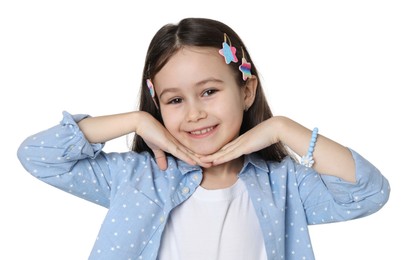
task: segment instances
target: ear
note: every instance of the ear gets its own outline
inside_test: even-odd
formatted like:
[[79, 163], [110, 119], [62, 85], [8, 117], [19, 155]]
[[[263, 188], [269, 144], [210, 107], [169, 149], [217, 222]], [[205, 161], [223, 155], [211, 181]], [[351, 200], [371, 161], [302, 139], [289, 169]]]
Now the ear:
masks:
[[248, 110], [252, 105], [255, 99], [258, 82], [258, 80], [256, 76], [252, 75], [252, 76], [248, 78], [243, 90], [244, 94], [244, 102], [245, 110]]

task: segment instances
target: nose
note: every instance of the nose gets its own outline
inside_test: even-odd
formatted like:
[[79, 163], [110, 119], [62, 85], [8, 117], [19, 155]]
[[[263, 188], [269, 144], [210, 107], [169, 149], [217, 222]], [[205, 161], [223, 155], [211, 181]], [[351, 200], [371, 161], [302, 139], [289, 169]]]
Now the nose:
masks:
[[200, 120], [200, 119], [204, 119], [207, 115], [207, 114], [202, 105], [197, 103], [198, 104], [193, 104], [189, 105], [187, 113], [187, 121], [190, 122], [196, 122]]

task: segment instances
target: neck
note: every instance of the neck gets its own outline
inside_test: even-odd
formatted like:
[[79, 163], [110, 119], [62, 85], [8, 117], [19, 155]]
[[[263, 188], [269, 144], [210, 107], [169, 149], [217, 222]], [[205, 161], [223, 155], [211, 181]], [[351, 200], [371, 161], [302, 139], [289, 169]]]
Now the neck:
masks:
[[226, 163], [208, 168], [203, 168], [203, 179], [201, 183], [201, 186], [206, 189], [221, 189], [229, 187], [233, 185], [237, 180], [237, 176], [243, 166], [243, 158], [241, 157]]

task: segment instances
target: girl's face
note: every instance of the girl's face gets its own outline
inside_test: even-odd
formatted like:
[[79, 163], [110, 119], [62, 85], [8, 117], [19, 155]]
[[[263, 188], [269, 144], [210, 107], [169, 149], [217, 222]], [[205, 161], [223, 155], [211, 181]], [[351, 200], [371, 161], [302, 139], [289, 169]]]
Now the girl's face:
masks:
[[238, 137], [243, 118], [243, 112], [246, 106], [250, 107], [254, 99], [255, 90], [257, 83], [255, 78], [249, 80], [247, 86], [241, 88], [237, 85], [234, 74], [230, 68], [224, 61], [224, 57], [218, 53], [218, 49], [202, 47], [184, 47], [175, 54], [155, 76], [154, 83], [156, 94], [159, 99], [162, 116], [165, 126], [176, 139], [196, 154], [203, 155], [213, 154], [229, 142]]

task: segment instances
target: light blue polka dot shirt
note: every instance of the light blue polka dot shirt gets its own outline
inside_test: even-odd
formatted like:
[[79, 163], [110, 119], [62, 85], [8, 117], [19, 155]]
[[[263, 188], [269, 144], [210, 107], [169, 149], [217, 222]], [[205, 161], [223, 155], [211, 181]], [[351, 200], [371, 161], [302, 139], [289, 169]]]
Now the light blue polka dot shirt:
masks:
[[[72, 115], [63, 111], [63, 119], [60, 124], [27, 138], [18, 149], [18, 157], [25, 169], [34, 176], [47, 183], [72, 194], [108, 208], [108, 213], [104, 220], [89, 259], [156, 259], [163, 231], [172, 210], [191, 196], [202, 180], [202, 171], [200, 167], [189, 165], [172, 157], [168, 157], [168, 167], [166, 171], [160, 171], [149, 153], [126, 152], [122, 153], [105, 153], [102, 149], [104, 144], [90, 144], [76, 124], [87, 115]], [[350, 220], [371, 214], [379, 210], [388, 201], [390, 189], [388, 182], [375, 167], [357, 153], [351, 149], [356, 165], [356, 174], [357, 182], [353, 184], [329, 175], [320, 175], [311, 168], [305, 168], [287, 156], [281, 163], [265, 161], [255, 154], [245, 156], [244, 165], [238, 176], [246, 185], [257, 215], [264, 239], [268, 259], [315, 259], [308, 231], [308, 225]]]

